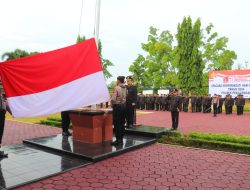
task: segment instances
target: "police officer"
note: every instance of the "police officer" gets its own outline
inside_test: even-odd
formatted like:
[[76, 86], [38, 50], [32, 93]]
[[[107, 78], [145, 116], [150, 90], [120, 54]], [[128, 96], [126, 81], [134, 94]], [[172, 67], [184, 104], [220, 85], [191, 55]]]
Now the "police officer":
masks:
[[195, 111], [196, 113], [196, 103], [197, 97], [194, 95], [193, 95], [189, 98], [191, 99], [191, 104], [193, 114]]
[[218, 113], [222, 113], [222, 108], [224, 101], [224, 97], [223, 99], [221, 95], [219, 95], [219, 100]]
[[113, 91], [112, 95], [111, 96], [111, 103], [113, 110], [113, 123], [115, 131], [116, 138], [117, 139], [110, 144], [112, 145], [123, 145], [123, 140], [125, 128], [125, 124], [126, 104], [126, 96], [127, 92], [126, 91], [126, 87], [124, 84], [125, 77], [123, 76], [118, 76], [117, 79], [117, 85]]
[[219, 96], [216, 94], [214, 94], [213, 98], [212, 96], [212, 101], [213, 107], [214, 117], [216, 117], [218, 112], [219, 100]]
[[[7, 110], [11, 115], [11, 110], [10, 110], [6, 100], [5, 99], [5, 98], [2, 93], [2, 91], [0, 91], [0, 146], [1, 148], [2, 139], [4, 130], [5, 122], [5, 116]], [[8, 154], [3, 151], [0, 150], [0, 158], [8, 157]]]
[[145, 99], [146, 99], [145, 95], [142, 94], [140, 100], [140, 109], [143, 110], [145, 109]]
[[224, 107], [225, 105], [225, 113], [227, 114], [231, 113], [228, 111], [230, 110], [229, 106], [230, 108], [230, 96], [228, 93], [225, 98]]
[[202, 104], [202, 97], [201, 96], [197, 96], [196, 99], [196, 112], [201, 112], [202, 108], [201, 110]]
[[179, 112], [181, 111], [182, 105], [182, 101], [180, 96], [178, 96], [178, 91], [177, 89], [173, 89], [175, 90], [171, 93], [169, 97], [170, 101], [169, 107], [169, 111], [171, 111], [172, 125], [172, 130], [177, 130], [179, 121]]
[[133, 80], [132, 76], [128, 76], [127, 78], [126, 76], [127, 82], [127, 89], [126, 106], [126, 116], [127, 128], [132, 128], [134, 123], [135, 110], [136, 106], [137, 98], [137, 90], [136, 86], [133, 85]]
[[189, 100], [189, 98], [186, 94], [183, 98], [183, 110], [184, 112], [188, 112]]
[[243, 115], [243, 113], [245, 102], [245, 98], [244, 100], [243, 95], [239, 94], [236, 99], [235, 102], [235, 103], [237, 107], [237, 115]]

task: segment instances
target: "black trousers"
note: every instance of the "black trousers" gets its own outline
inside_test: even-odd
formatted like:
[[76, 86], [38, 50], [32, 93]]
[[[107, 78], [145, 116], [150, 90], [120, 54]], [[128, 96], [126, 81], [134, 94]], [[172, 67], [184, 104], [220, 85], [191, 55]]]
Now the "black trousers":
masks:
[[184, 112], [188, 112], [188, 104], [183, 104], [183, 110]]
[[155, 103], [155, 108], [158, 112], [159, 108], [159, 103]]
[[243, 106], [237, 106], [237, 115], [243, 115]]
[[172, 127], [173, 129], [177, 129], [178, 128], [179, 118], [179, 112], [177, 111], [171, 111], [172, 123]]
[[230, 112], [229, 106], [225, 106], [225, 112], [226, 114], [230, 114], [230, 113], [229, 110]]
[[2, 139], [4, 130], [5, 122], [5, 118], [6, 110], [0, 110], [0, 145], [2, 143]]
[[62, 126], [62, 128], [63, 132], [67, 132], [69, 129], [70, 123], [70, 119], [68, 111], [63, 111], [62, 113], [61, 111]]
[[213, 104], [213, 108], [214, 116], [216, 116], [218, 112], [217, 104]]
[[118, 141], [122, 141], [124, 136], [125, 126], [125, 116], [126, 112], [125, 108], [125, 104], [115, 104], [117, 105], [113, 105], [113, 123], [115, 131], [116, 139]]
[[132, 103], [126, 103], [126, 118], [127, 126], [135, 124], [134, 123], [134, 114], [135, 106], [132, 106]]
[[196, 112], [201, 112], [201, 105], [199, 104], [197, 105], [196, 106]]
[[222, 106], [221, 104], [218, 108], [218, 113], [222, 113]]
[[196, 112], [196, 106], [197, 105], [193, 104], [190, 106], [192, 107], [192, 111], [193, 113]]

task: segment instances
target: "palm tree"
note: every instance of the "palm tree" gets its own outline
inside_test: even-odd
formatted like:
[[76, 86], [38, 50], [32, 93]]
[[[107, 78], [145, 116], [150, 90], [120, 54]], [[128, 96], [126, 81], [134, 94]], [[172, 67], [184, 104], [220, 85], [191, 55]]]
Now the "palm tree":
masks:
[[24, 50], [19, 49], [15, 49], [14, 51], [4, 53], [2, 56], [2, 59], [6, 61], [19, 58], [35, 54], [39, 53], [37, 52], [28, 52]]

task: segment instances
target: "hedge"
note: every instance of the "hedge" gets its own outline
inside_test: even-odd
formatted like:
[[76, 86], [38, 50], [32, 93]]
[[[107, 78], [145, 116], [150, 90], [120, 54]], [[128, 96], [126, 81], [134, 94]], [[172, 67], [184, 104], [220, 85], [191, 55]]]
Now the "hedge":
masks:
[[175, 132], [169, 131], [164, 135], [164, 136], [159, 139], [158, 138], [158, 142], [162, 143], [179, 145], [191, 147], [202, 148], [209, 149], [226, 151], [231, 152], [247, 154], [250, 154], [250, 146], [249, 141], [250, 137], [239, 137], [231, 135], [208, 134], [198, 133], [191, 133], [188, 135], [182, 135], [181, 133], [174, 131]]

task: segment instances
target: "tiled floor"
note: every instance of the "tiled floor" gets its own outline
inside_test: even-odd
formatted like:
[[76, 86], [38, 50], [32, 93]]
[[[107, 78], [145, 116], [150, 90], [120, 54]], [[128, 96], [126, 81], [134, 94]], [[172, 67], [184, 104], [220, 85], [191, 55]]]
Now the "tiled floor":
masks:
[[8, 158], [0, 159], [0, 187], [5, 188], [11, 188], [26, 183], [31, 182], [40, 178], [44, 178], [44, 177], [60, 173], [68, 170], [74, 168], [82, 166], [90, 163], [89, 161], [82, 159], [78, 159], [70, 157], [66, 155], [52, 154], [51, 153], [42, 151], [22, 145], [12, 145], [4, 148], [5, 152], [8, 152]]

